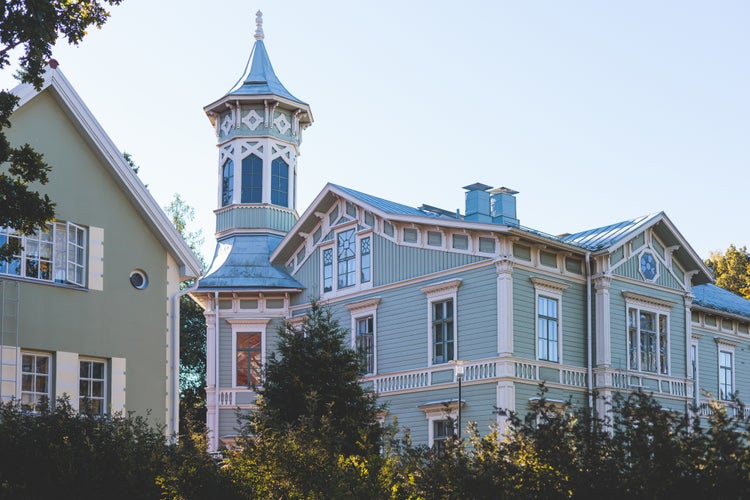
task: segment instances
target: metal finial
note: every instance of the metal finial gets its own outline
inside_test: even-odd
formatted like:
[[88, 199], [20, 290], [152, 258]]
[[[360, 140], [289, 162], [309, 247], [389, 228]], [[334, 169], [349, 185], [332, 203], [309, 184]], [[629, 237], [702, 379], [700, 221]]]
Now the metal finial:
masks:
[[264, 39], [264, 35], [262, 25], [263, 22], [262, 17], [262, 13], [259, 9], [256, 14], [256, 23], [255, 40], [262, 40]]

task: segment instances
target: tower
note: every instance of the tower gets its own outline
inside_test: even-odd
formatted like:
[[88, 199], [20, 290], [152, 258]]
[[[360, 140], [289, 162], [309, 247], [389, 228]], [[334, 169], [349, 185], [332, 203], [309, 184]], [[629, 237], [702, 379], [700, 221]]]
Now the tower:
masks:
[[210, 267], [191, 296], [204, 306], [207, 326], [207, 425], [209, 432], [209, 448], [213, 450], [232, 441], [235, 408], [249, 408], [254, 402], [253, 386], [259, 383], [260, 369], [265, 360], [266, 348], [287, 315], [291, 298], [303, 290], [303, 286], [289, 275], [284, 267], [270, 264], [270, 255], [297, 220], [296, 201], [297, 160], [302, 132], [313, 120], [309, 106], [288, 91], [275, 74], [265, 47], [261, 11], [256, 16], [255, 42], [243, 76], [227, 94], [204, 108], [215, 129], [218, 148], [216, 230], [217, 247]]

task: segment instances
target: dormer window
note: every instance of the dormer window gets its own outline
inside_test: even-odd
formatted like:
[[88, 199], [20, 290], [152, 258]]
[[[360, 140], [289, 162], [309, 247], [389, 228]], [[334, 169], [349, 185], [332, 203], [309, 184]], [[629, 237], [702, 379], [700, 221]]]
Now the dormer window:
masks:
[[254, 154], [251, 154], [242, 160], [241, 203], [262, 203], [263, 167], [263, 163], [260, 157]]

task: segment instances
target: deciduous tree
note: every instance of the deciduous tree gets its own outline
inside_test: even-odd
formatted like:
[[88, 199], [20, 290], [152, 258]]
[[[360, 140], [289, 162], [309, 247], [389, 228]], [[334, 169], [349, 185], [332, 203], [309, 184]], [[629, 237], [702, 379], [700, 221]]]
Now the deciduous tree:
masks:
[[750, 254], [745, 246], [737, 248], [732, 243], [724, 253], [714, 252], [710, 254], [709, 258], [705, 261], [707, 265], [713, 272], [716, 279], [715, 284], [720, 287], [750, 299]]

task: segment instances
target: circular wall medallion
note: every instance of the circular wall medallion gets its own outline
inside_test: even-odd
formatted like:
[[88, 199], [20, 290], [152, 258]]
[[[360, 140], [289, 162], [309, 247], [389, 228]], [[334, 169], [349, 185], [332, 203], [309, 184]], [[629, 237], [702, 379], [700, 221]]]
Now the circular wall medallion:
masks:
[[657, 265], [656, 261], [654, 257], [651, 253], [642, 253], [640, 261], [640, 269], [642, 274], [645, 279], [650, 280], [654, 280], [657, 274]]

